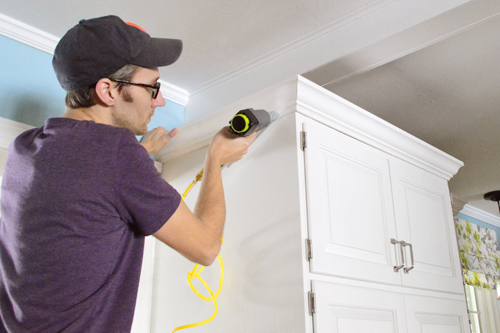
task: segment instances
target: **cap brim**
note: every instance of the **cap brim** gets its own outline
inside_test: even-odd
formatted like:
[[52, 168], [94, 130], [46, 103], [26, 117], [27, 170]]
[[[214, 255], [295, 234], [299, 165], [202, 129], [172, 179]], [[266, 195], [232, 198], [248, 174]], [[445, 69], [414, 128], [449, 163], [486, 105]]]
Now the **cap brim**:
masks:
[[149, 68], [167, 66], [172, 64], [179, 59], [182, 52], [182, 41], [177, 39], [156, 38], [152, 38], [148, 44], [144, 49], [137, 57], [130, 61], [131, 64], [137, 65], [143, 67], [151, 67]]

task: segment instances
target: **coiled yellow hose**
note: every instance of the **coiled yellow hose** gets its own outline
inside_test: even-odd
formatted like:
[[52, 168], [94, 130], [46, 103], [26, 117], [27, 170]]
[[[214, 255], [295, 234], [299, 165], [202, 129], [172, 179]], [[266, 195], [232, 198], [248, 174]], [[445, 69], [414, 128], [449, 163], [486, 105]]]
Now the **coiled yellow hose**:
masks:
[[[211, 289], [208, 285], [200, 275], [200, 273], [206, 268], [203, 266], [198, 264], [195, 265], [192, 271], [187, 274], [188, 283], [195, 294], [200, 298], [206, 301], [213, 301], [214, 305], [214, 311], [213, 315], [209, 318], [203, 321], [187, 325], [180, 326], [174, 329], [172, 332], [173, 333], [183, 329], [199, 326], [203, 325], [211, 321], [216, 317], [218, 310], [218, 305], [216, 299], [219, 295], [223, 284], [224, 272], [223, 262], [221, 256], [218, 254], [217, 258], [220, 264], [220, 280], [218, 289], [215, 295]], [[211, 297], [206, 297], [200, 294], [191, 281], [196, 278], [202, 283], [209, 293]], [[194, 181], [190, 184], [182, 196], [182, 199], [184, 199], [195, 184], [202, 179], [203, 175], [203, 168], [196, 176]], [[201, 266], [201, 267], [198, 271], [196, 270]]]

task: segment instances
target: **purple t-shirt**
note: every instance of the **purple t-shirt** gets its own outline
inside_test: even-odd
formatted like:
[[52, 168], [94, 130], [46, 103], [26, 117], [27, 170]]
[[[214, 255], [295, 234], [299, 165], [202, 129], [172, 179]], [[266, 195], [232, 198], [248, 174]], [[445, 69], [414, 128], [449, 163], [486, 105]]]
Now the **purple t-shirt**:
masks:
[[129, 130], [91, 122], [62, 118], [47, 119], [44, 127], [30, 130], [20, 135], [11, 145], [1, 188], [0, 253], [0, 315], [2, 322], [0, 332], [130, 332], [134, 311], [144, 245], [144, 237], [158, 231], [177, 209], [181, 199], [177, 191], [162, 179], [146, 151]]

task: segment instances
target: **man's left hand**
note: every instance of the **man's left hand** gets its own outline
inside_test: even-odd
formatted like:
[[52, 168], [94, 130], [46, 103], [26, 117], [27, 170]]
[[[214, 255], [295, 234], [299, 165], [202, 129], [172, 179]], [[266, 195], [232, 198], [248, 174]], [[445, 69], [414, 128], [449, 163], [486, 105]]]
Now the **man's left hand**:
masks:
[[141, 145], [146, 149], [149, 155], [158, 153], [166, 144], [166, 143], [178, 133], [178, 129], [176, 127], [170, 131], [168, 131], [164, 128], [160, 126], [154, 129], [145, 135], [142, 141], [141, 140]]

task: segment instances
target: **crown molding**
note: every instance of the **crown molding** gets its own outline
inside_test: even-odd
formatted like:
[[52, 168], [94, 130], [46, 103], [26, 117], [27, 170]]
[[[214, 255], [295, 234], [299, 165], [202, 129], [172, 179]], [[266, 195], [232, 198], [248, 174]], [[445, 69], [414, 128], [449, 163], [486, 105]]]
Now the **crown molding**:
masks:
[[462, 210], [459, 212], [463, 214], [479, 220], [487, 223], [497, 227], [500, 227], [500, 218], [494, 215], [474, 207], [467, 204], [466, 204]]
[[162, 80], [157, 80], [160, 82], [161, 86], [160, 90], [162, 94], [163, 97], [171, 101], [181, 105], [186, 106], [189, 100], [189, 93], [185, 90], [178, 87], [167, 82]]
[[292, 113], [297, 113], [316, 120], [334, 129], [394, 156], [448, 180], [463, 166], [462, 162], [383, 120], [327, 90], [300, 76], [293, 78], [260, 91], [228, 105], [217, 112], [185, 124], [179, 128], [179, 135], [155, 155], [156, 160], [164, 163], [187, 153], [207, 146], [216, 131], [233, 116], [236, 111], [244, 109], [251, 105], [257, 109], [272, 110], [278, 113], [280, 118]]
[[[52, 55], [60, 38], [47, 33], [43, 31], [11, 18], [0, 13], [0, 35], [7, 37]], [[169, 83], [161, 80], [161, 92], [163, 97], [180, 105], [185, 106], [189, 99], [189, 95], [187, 91]]]
[[7, 37], [32, 47], [52, 55], [59, 40], [59, 38], [50, 34], [4, 15], [0, 13], [0, 34]]

